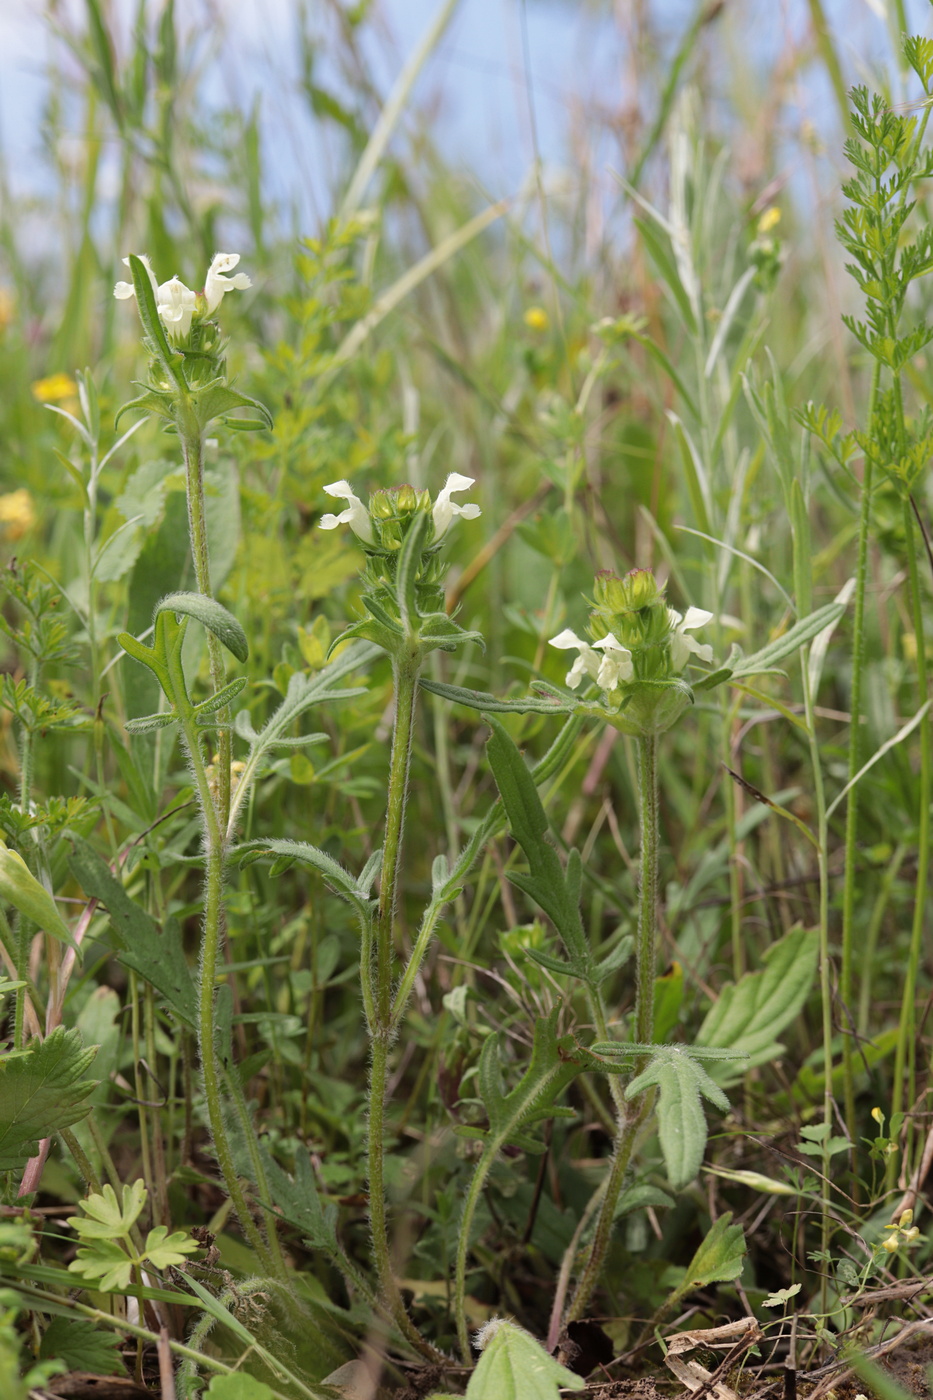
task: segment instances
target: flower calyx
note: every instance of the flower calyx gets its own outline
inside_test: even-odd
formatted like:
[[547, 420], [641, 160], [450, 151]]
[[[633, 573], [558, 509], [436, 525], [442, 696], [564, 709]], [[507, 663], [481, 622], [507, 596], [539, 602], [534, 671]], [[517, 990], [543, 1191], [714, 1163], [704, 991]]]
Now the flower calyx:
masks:
[[663, 587], [649, 569], [634, 569], [622, 578], [607, 570], [596, 576], [588, 626], [589, 640], [581, 639], [567, 628], [550, 641], [558, 649], [577, 649], [578, 655], [566, 677], [567, 686], [576, 690], [585, 678], [595, 683], [603, 693], [603, 704], [597, 707], [610, 723], [627, 732], [643, 735], [660, 733], [671, 727], [693, 700], [692, 690], [681, 674], [693, 655], [708, 663], [714, 659], [711, 646], [699, 643], [690, 633], [711, 620], [712, 614], [692, 606], [683, 615], [667, 605]]
[[452, 650], [465, 640], [483, 642], [479, 634], [462, 630], [445, 611], [443, 582], [448, 568], [438, 557], [438, 549], [454, 518], [474, 519], [481, 513], [477, 504], [458, 504], [451, 497], [473, 485], [473, 480], [452, 472], [433, 503], [429, 492], [407, 485], [373, 492], [366, 506], [345, 479], [324, 487], [326, 493], [348, 504], [339, 514], [327, 513], [319, 520], [320, 529], [331, 530], [347, 523], [359, 540], [367, 556], [362, 602], [370, 614], [341, 635], [339, 642], [356, 635], [376, 642], [391, 654], [421, 654], [434, 649]]

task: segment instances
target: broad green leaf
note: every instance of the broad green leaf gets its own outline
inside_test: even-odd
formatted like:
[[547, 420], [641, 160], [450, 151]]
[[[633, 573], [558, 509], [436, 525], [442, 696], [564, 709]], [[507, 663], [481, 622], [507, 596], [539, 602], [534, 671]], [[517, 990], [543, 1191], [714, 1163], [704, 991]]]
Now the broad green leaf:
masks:
[[197, 1024], [197, 1001], [191, 972], [186, 961], [177, 924], [170, 920], [161, 932], [149, 914], [131, 899], [121, 883], [86, 842], [72, 836], [74, 851], [68, 863], [72, 873], [87, 895], [96, 898], [107, 911], [119, 942], [117, 956], [122, 963], [148, 981], [177, 1017], [191, 1027]]
[[127, 1289], [132, 1278], [133, 1262], [118, 1242], [107, 1238], [94, 1238], [78, 1250], [76, 1257], [68, 1266], [69, 1271], [95, 1283], [96, 1288], [103, 1292]]
[[745, 974], [738, 982], [724, 986], [718, 1000], [707, 1014], [696, 1036], [697, 1045], [736, 1049], [748, 1055], [747, 1067], [765, 1063], [782, 1052], [778, 1037], [800, 1012], [812, 987], [818, 960], [818, 931], [796, 928], [765, 952], [765, 968]]
[[215, 635], [238, 660], [245, 663], [249, 655], [249, 647], [245, 632], [237, 620], [230, 612], [214, 599], [198, 593], [180, 592], [167, 595], [158, 602], [154, 611], [154, 618], [165, 611], [194, 618]]
[[214, 419], [240, 408], [253, 409], [259, 417], [255, 419], [229, 421], [229, 427], [271, 429], [273, 425], [272, 415], [260, 401], [238, 392], [224, 385], [216, 384], [206, 387], [196, 393], [195, 409], [200, 426], [204, 428]]
[[40, 929], [72, 947], [75, 947], [70, 930], [61, 917], [52, 897], [41, 883], [33, 876], [21, 856], [0, 843], [0, 899], [13, 906], [16, 910]]
[[683, 1188], [694, 1178], [700, 1167], [708, 1133], [701, 1097], [706, 1097], [724, 1112], [729, 1110], [728, 1099], [702, 1066], [684, 1048], [671, 1046], [658, 1047], [646, 1068], [629, 1083], [626, 1089], [626, 1097], [631, 1099], [654, 1085], [660, 1090], [656, 1111], [659, 1136], [669, 1180], [675, 1189]]
[[688, 1266], [684, 1278], [675, 1291], [674, 1297], [680, 1298], [693, 1289], [704, 1287], [713, 1282], [729, 1282], [739, 1277], [742, 1271], [746, 1250], [742, 1226], [731, 1224], [732, 1217], [731, 1212], [726, 1212], [716, 1220]]
[[82, 1371], [102, 1376], [127, 1374], [120, 1354], [121, 1338], [117, 1332], [104, 1330], [83, 1317], [55, 1317], [42, 1336], [39, 1353], [40, 1359], [61, 1359], [70, 1370]]
[[559, 1400], [560, 1389], [578, 1391], [585, 1389], [586, 1383], [583, 1378], [568, 1370], [549, 1355], [537, 1340], [521, 1328], [505, 1319], [496, 1318], [486, 1324], [477, 1336], [477, 1342], [482, 1348], [482, 1354], [470, 1378], [466, 1393], [467, 1400]]
[[0, 1171], [17, 1171], [37, 1152], [39, 1142], [85, 1117], [91, 1106], [85, 1102], [98, 1082], [83, 1078], [96, 1055], [96, 1046], [83, 1049], [79, 1032], [59, 1026], [43, 1041], [35, 1041], [24, 1050], [0, 1057]]

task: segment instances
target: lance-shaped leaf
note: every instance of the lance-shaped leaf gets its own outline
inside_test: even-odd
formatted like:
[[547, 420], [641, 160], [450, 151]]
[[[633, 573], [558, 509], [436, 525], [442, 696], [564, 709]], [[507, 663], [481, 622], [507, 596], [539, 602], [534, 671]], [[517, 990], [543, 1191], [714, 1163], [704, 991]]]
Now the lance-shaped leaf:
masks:
[[124, 725], [126, 732], [132, 735], [138, 735], [156, 731], [178, 722], [179, 716], [173, 712], [160, 712], [154, 714], [127, 720]]
[[676, 1190], [686, 1186], [698, 1172], [706, 1145], [708, 1130], [701, 1100], [703, 1096], [725, 1112], [729, 1110], [729, 1101], [723, 1091], [686, 1047], [665, 1046], [656, 1048], [647, 1066], [626, 1086], [626, 1097], [630, 1099], [656, 1085], [660, 1091], [656, 1112], [660, 1142], [669, 1180]]
[[233, 680], [207, 699], [195, 705], [194, 709], [197, 716], [214, 714], [228, 704], [241, 693], [248, 683], [246, 679], [241, 677]]
[[72, 947], [76, 947], [70, 931], [58, 911], [53, 898], [42, 884], [31, 873], [22, 857], [0, 842], [0, 899], [13, 906], [22, 915], [40, 929]]
[[284, 839], [269, 839], [245, 843], [236, 848], [235, 854], [250, 856], [272, 855], [289, 863], [278, 867], [273, 866], [273, 873], [279, 873], [295, 862], [308, 866], [321, 874], [330, 889], [353, 904], [363, 916], [368, 915], [369, 901], [367, 895], [362, 891], [352, 874], [327, 853], [308, 843]]
[[[421, 688], [446, 699], [486, 713], [538, 713], [557, 714], [575, 712], [576, 703], [554, 695], [520, 697], [514, 700], [505, 700], [484, 692], [422, 678], [419, 682]], [[474, 634], [466, 634], [472, 639]]]
[[193, 618], [214, 634], [236, 659], [245, 663], [249, 654], [248, 640], [242, 626], [230, 612], [214, 599], [200, 593], [179, 592], [168, 595], [160, 600], [154, 611], [154, 619], [162, 613], [169, 612]]
[[263, 1162], [272, 1200], [262, 1202], [265, 1209], [299, 1229], [306, 1243], [317, 1249], [323, 1249], [335, 1256], [338, 1251], [336, 1228], [338, 1214], [337, 1207], [321, 1199], [307, 1151], [300, 1148], [296, 1154], [294, 1179], [288, 1175], [273, 1157], [264, 1144], [260, 1142], [259, 1151]]
[[467, 1387], [466, 1400], [559, 1400], [560, 1390], [580, 1391], [586, 1388], [585, 1380], [556, 1361], [535, 1338], [514, 1323], [502, 1318], [494, 1318], [481, 1329], [476, 1339], [482, 1353]]
[[179, 1020], [192, 1027], [197, 1025], [197, 1002], [191, 972], [185, 959], [180, 932], [176, 924], [170, 921], [162, 932], [146, 910], [132, 900], [121, 883], [89, 845], [76, 836], [71, 836], [74, 849], [69, 864], [72, 874], [87, 895], [97, 899], [107, 911], [117, 940], [117, 957], [128, 968], [136, 972], [150, 984]]
[[593, 959], [582, 921], [579, 898], [582, 870], [579, 853], [571, 851], [565, 873], [556, 851], [547, 839], [548, 822], [535, 782], [518, 749], [500, 722], [489, 717], [493, 733], [487, 747], [488, 757], [506, 810], [512, 834], [522, 847], [530, 868], [528, 874], [511, 874], [508, 879], [538, 903], [555, 925], [567, 950], [569, 960], [565, 971], [591, 983], [593, 976]]
[[81, 1032], [59, 1026], [43, 1041], [35, 1041], [24, 1050], [0, 1057], [0, 1171], [20, 1170], [36, 1152], [40, 1141], [75, 1123], [90, 1113], [90, 1105], [84, 1102], [97, 1086], [97, 1081], [83, 1078], [97, 1053], [97, 1046], [82, 1049]]
[[174, 407], [171, 395], [148, 388], [143, 394], [122, 404], [117, 411], [114, 422], [115, 429], [119, 427], [120, 420], [128, 412], [136, 410], [162, 418], [171, 424], [175, 422]]
[[833, 601], [799, 621], [785, 633], [754, 654], [737, 660], [732, 669], [732, 676], [736, 678], [749, 677], [772, 669], [782, 660], [837, 621], [844, 611], [844, 605]]
[[481, 633], [464, 629], [445, 613], [432, 613], [422, 618], [419, 628], [419, 636], [423, 645], [427, 645], [432, 649], [452, 650], [466, 642], [474, 643], [485, 651], [485, 640]]
[[800, 1012], [811, 990], [818, 960], [818, 931], [795, 928], [765, 952], [765, 968], [744, 975], [737, 983], [727, 984], [707, 1014], [696, 1036], [696, 1045], [736, 1049], [749, 1057], [743, 1068], [768, 1062], [783, 1052], [778, 1037]]
[[395, 577], [395, 596], [399, 609], [402, 626], [408, 636], [414, 636], [418, 629], [418, 614], [416, 598], [416, 588], [419, 572], [422, 566], [424, 545], [431, 519], [426, 513], [418, 513], [409, 527], [397, 561]]
[[182, 368], [184, 355], [170, 347], [158, 310], [148, 271], [138, 256], [130, 254], [129, 262], [140, 318], [153, 351], [167, 373], [186, 394], [187, 387]]

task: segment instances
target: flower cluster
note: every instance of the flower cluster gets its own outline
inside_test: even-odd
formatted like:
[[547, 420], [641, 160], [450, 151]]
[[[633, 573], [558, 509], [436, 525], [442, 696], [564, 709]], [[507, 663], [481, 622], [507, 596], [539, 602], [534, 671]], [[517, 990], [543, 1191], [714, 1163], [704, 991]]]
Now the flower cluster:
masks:
[[567, 675], [566, 683], [575, 690], [584, 678], [592, 679], [607, 695], [632, 682], [667, 682], [680, 676], [692, 654], [708, 664], [714, 658], [711, 646], [699, 643], [690, 633], [709, 622], [713, 614], [691, 606], [684, 615], [669, 607], [651, 570], [635, 569], [622, 579], [607, 571], [597, 575], [594, 587], [594, 606], [589, 619], [590, 642], [582, 639], [567, 628], [550, 641], [558, 649], [577, 649], [578, 656]]
[[[175, 345], [187, 344], [195, 317], [201, 320], [210, 317], [220, 304], [225, 294], [233, 289], [244, 290], [251, 286], [250, 278], [242, 272], [232, 277], [226, 276], [239, 262], [240, 254], [217, 253], [209, 266], [203, 291], [196, 292], [189, 288], [177, 276], [159, 285], [147, 256], [139, 254], [140, 260], [149, 276], [159, 316], [169, 337]], [[117, 299], [125, 300], [136, 296], [133, 282], [118, 281], [113, 292]], [[124, 264], [129, 266], [129, 258], [124, 258]]]
[[442, 540], [454, 518], [474, 519], [480, 515], [480, 507], [475, 504], [460, 505], [452, 500], [452, 495], [466, 490], [474, 484], [474, 480], [457, 473], [451, 473], [433, 505], [428, 492], [405, 485], [395, 489], [381, 489], [372, 494], [368, 507], [355, 495], [348, 481], [342, 480], [324, 487], [328, 495], [347, 501], [348, 505], [340, 514], [326, 513], [319, 522], [321, 529], [330, 530], [347, 523], [369, 552], [388, 554], [397, 552], [403, 544], [407, 525], [418, 513], [431, 513], [432, 528], [426, 547], [436, 545]]

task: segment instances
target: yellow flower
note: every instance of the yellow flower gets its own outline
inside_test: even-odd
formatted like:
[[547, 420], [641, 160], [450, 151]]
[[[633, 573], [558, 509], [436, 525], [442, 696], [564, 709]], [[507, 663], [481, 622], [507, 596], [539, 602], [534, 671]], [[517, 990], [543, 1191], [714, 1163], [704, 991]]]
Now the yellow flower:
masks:
[[758, 221], [757, 228], [757, 232], [759, 236], [763, 236], [770, 232], [781, 220], [781, 210], [776, 206], [771, 205], [763, 212]]
[[533, 331], [542, 332], [546, 331], [549, 327], [550, 321], [547, 313], [542, 307], [534, 306], [527, 309], [524, 314], [523, 319], [526, 326]]
[[10, 540], [18, 540], [28, 533], [35, 523], [35, 513], [34, 506], [30, 493], [23, 488], [11, 493], [0, 495], [0, 523], [5, 529], [6, 538]]
[[75, 381], [67, 374], [60, 372], [36, 381], [32, 384], [32, 395], [41, 403], [60, 403], [67, 400], [77, 401], [78, 390]]

